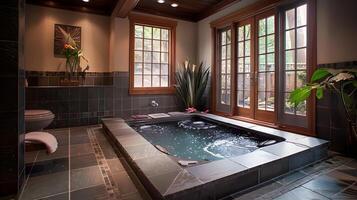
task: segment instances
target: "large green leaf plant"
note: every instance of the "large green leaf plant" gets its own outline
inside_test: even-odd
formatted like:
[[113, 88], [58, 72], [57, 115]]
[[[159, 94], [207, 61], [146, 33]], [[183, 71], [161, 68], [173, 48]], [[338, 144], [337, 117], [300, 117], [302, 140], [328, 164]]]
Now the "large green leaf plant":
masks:
[[304, 86], [296, 89], [292, 92], [289, 98], [289, 101], [292, 105], [297, 106], [302, 103], [306, 101], [311, 95], [314, 90], [317, 98], [318, 99], [322, 99], [324, 94], [324, 90], [330, 90], [334, 91], [339, 95], [342, 100], [347, 119], [351, 129], [351, 133], [356, 140], [357, 138], [356, 128], [357, 126], [357, 78], [357, 69], [333, 69], [321, 68], [316, 70], [313, 74], [310, 82]]
[[209, 68], [204, 66], [202, 62], [198, 66], [190, 63], [190, 61], [186, 60], [183, 65], [181, 65], [176, 73], [176, 82], [175, 86], [177, 95], [182, 102], [185, 107], [186, 111], [192, 112], [204, 109], [205, 104], [206, 102], [203, 96], [208, 82], [209, 76]]

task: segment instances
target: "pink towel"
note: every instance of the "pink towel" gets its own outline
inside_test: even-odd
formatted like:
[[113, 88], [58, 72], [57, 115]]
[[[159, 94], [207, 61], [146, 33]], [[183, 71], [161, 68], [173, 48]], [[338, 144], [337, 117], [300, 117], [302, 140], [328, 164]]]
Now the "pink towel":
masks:
[[58, 144], [57, 140], [52, 134], [45, 132], [30, 132], [25, 134], [25, 142], [30, 142], [41, 143], [45, 144], [47, 149], [48, 153], [53, 153], [57, 150]]

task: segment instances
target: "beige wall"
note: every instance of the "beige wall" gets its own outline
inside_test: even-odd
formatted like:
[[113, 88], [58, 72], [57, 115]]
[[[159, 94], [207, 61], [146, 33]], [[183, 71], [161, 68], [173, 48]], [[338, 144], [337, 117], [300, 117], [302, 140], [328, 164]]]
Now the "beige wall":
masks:
[[[317, 7], [317, 56], [318, 64], [339, 62], [357, 60], [357, 26], [356, 22], [357, 18], [357, 13], [355, 9], [357, 8], [357, 0], [318, 0]], [[198, 60], [202, 60], [211, 65], [212, 48], [211, 29], [209, 23], [223, 16], [227, 15], [259, 0], [243, 0], [224, 10], [198, 22], [198, 36], [197, 50]]]
[[356, 12], [357, 4], [357, 0], [318, 0], [317, 25], [317, 44], [318, 48], [317, 55], [317, 59], [319, 64], [327, 63], [331, 63], [357, 60], [357, 10]]
[[[53, 52], [53, 27], [55, 23], [70, 24], [82, 27], [82, 45], [85, 55], [90, 61], [91, 71], [128, 71], [129, 67], [129, 19], [111, 18], [97, 15], [87, 14], [51, 8], [27, 5], [26, 10], [25, 56], [25, 65], [27, 70], [36, 70], [51, 71], [64, 70], [63, 65], [64, 59], [54, 57]], [[318, 0], [317, 15], [318, 63], [327, 63], [357, 60], [357, 28], [355, 21], [357, 14], [354, 9], [357, 5], [357, 1], [353, 0]], [[176, 62], [180, 63], [188, 58], [197, 63], [202, 61], [211, 66], [212, 45], [210, 23], [214, 20], [240, 9], [259, 0], [242, 0], [228, 8], [204, 19], [196, 23], [178, 20], [176, 39]]]
[[[112, 18], [111, 21], [110, 50], [110, 70], [115, 71], [121, 71], [125, 72], [129, 71], [129, 19], [116, 18]], [[194, 62], [196, 62], [196, 56], [197, 50], [196, 46], [197, 34], [197, 24], [195, 23], [180, 20], [172, 19], [178, 22], [176, 30], [176, 63], [181, 64], [187, 57]]]
[[30, 5], [26, 4], [25, 52], [25, 66], [26, 70], [45, 71], [63, 71], [65, 59], [54, 57], [53, 50], [54, 24], [58, 23], [78, 26], [82, 27], [82, 47], [84, 55], [89, 59], [90, 69], [89, 71], [101, 72], [109, 70], [109, 52], [110, 18], [103, 16], [82, 13], [44, 7]]
[[[129, 22], [128, 18], [124, 19], [120, 18], [113, 18], [102, 16], [69, 11], [31, 5], [27, 5], [26, 9], [25, 58], [25, 62], [26, 70], [45, 71], [55, 71], [64, 70], [64, 59], [53, 56], [53, 34], [54, 24], [58, 23], [78, 26], [82, 27], [82, 44], [83, 52], [90, 62], [90, 71], [102, 72], [105, 71], [120, 71], [127, 72], [129, 69]], [[196, 63], [197, 43], [197, 24], [190, 22], [180, 20], [176, 20], [178, 23], [176, 31], [176, 62], [181, 63], [187, 58]]]

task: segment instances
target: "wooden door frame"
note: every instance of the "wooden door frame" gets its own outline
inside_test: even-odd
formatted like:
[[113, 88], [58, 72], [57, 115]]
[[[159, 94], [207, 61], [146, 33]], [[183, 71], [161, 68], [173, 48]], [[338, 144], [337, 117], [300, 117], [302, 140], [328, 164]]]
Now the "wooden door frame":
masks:
[[[262, 19], [272, 16], [274, 16], [274, 52], [275, 65], [274, 92], [274, 111], [270, 111], [260, 110], [259, 111], [257, 101], [258, 103], [258, 89], [259, 87], [258, 82], [259, 56], [259, 52], [257, 51], [254, 52], [255, 60], [255, 70], [254, 76], [255, 84], [254, 82], [255, 87], [254, 90], [255, 95], [254, 114], [254, 119], [257, 120], [266, 122], [271, 123], [276, 123], [277, 121], [277, 108], [278, 102], [276, 97], [276, 93], [278, 93], [279, 61], [279, 54], [276, 52], [279, 52], [279, 33], [277, 33], [277, 30], [279, 30], [278, 16], [278, 12], [276, 8], [274, 8], [263, 13], [259, 14], [254, 17], [254, 24], [256, 28], [259, 27], [259, 20]], [[257, 41], [255, 45], [255, 50], [259, 49], [259, 41], [258, 43], [259, 34], [257, 30], [254, 36]]]
[[[307, 73], [309, 78], [316, 67], [317, 60], [316, 57], [317, 48], [316, 29], [316, 0], [268, 0], [264, 1], [259, 1], [239, 10], [215, 20], [210, 23], [212, 30], [212, 50], [212, 86], [211, 107], [213, 113], [231, 117], [236, 119], [238, 118], [242, 120], [277, 128], [283, 130], [292, 131], [308, 135], [316, 135], [316, 100], [313, 94], [310, 98], [307, 109], [307, 113], [306, 119], [308, 124], [307, 127], [300, 127], [281, 121], [279, 114], [278, 107], [283, 104], [280, 101], [280, 93], [277, 82], [275, 85], [276, 91], [275, 98], [275, 119], [276, 119], [275, 123], [267, 123], [252, 119], [246, 118], [241, 118], [232, 115], [236, 114], [235, 109], [229, 113], [217, 112], [215, 107], [216, 95], [215, 91], [216, 85], [215, 74], [215, 70], [217, 66], [216, 59], [217, 52], [216, 51], [216, 35], [217, 31], [220, 27], [229, 26], [236, 28], [237, 23], [243, 20], [260, 14], [270, 10], [275, 9], [278, 14], [276, 16], [276, 20], [280, 20], [280, 16], [281, 14], [279, 8], [285, 5], [293, 4], [297, 2], [308, 2], [308, 23], [310, 26], [308, 29], [308, 37], [309, 43], [308, 50], [310, 53], [309, 63], [310, 67]], [[275, 31], [279, 38], [279, 40], [275, 40], [276, 44], [280, 49], [280, 21], [275, 25], [279, 27]], [[232, 65], [231, 67], [235, 70], [237, 66], [237, 62], [236, 55], [234, 55]], [[236, 106], [236, 89], [232, 90], [232, 96], [235, 100], [231, 101]], [[280, 67], [280, 56], [276, 61], [276, 67]], [[236, 73], [234, 70], [231, 75], [234, 76], [234, 81], [236, 82]], [[279, 70], [276, 70], [276, 78], [279, 77]], [[232, 47], [236, 50], [236, 40]], [[236, 37], [233, 33], [231, 37]], [[236, 83], [233, 83], [233, 88]]]
[[[237, 30], [240, 26], [244, 26], [250, 23], [251, 27], [250, 49], [250, 73], [249, 71], [250, 77], [251, 75], [249, 82], [250, 80], [250, 108], [246, 108], [238, 107], [237, 104], [237, 88], [233, 91], [233, 95], [236, 100], [232, 114], [235, 116], [239, 116], [254, 119], [255, 112], [253, 106], [255, 103], [254, 84], [251, 83], [254, 81], [254, 70], [255, 60], [254, 56], [255, 48], [255, 43], [254, 38], [255, 34], [254, 19], [252, 18], [248, 18], [241, 21], [237, 22], [235, 27], [234, 27], [236, 34], [234, 35], [235, 41], [235, 48], [237, 53], [238, 51], [238, 47]], [[235, 76], [234, 81], [234, 85], [237, 85], [238, 77], [237, 75], [238, 71], [238, 57], [235, 53], [234, 58], [235, 62], [234, 63], [233, 72]], [[245, 67], [244, 65], [244, 69], [245, 71]]]

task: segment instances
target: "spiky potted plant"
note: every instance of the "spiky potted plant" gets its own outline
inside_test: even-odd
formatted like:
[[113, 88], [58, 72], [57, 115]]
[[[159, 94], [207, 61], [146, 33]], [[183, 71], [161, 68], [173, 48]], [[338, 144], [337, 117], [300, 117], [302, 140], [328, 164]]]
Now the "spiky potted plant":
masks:
[[180, 66], [176, 74], [176, 83], [175, 87], [176, 89], [176, 93], [179, 98], [184, 106], [187, 112], [194, 112], [198, 110], [202, 111], [205, 107], [206, 101], [203, 96], [208, 82], [209, 76], [209, 67], [204, 67], [202, 62], [198, 66], [190, 63], [187, 59], [182, 66]]
[[349, 128], [349, 132], [347, 136], [347, 143], [350, 149], [356, 148], [354, 144], [356, 143], [357, 139], [357, 69], [333, 69], [321, 68], [316, 70], [313, 74], [310, 82], [304, 86], [298, 88], [292, 92], [289, 98], [289, 102], [294, 105], [297, 106], [306, 100], [313, 93], [311, 92], [315, 90], [317, 99], [323, 98], [324, 90], [331, 90], [338, 94], [341, 99], [343, 103], [344, 110]]
[[[82, 51], [71, 36], [71, 35], [66, 32], [61, 28], [59, 28], [64, 37], [64, 43], [65, 41], [63, 52], [63, 54], [66, 59], [66, 75], [64, 80], [61, 80], [61, 85], [71, 86], [75, 86], [80, 84], [80, 78], [84, 79], [85, 75], [85, 73], [89, 68], [88, 61], [84, 56]], [[86, 66], [83, 70], [80, 65], [81, 59], [85, 61], [86, 62]]]

